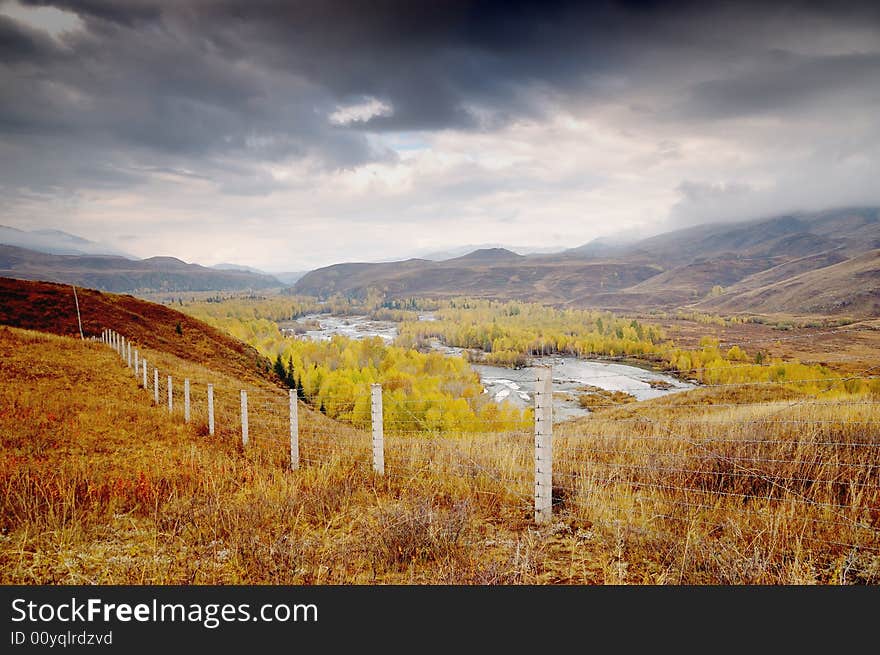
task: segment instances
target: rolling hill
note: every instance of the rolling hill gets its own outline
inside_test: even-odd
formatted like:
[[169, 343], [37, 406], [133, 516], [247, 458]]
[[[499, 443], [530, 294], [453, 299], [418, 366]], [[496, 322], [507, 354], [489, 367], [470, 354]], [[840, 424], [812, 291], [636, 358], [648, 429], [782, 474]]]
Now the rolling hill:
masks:
[[[265, 372], [268, 362], [251, 347], [200, 321], [168, 307], [139, 299], [129, 295], [120, 295], [84, 288], [76, 289], [85, 337], [100, 335], [102, 329], [111, 328], [145, 346], [196, 363], [211, 362], [229, 374], [251, 381], [268, 380]], [[75, 299], [71, 286], [53, 283], [26, 281], [0, 277], [0, 325], [43, 331], [59, 335], [79, 337]]]
[[101, 255], [60, 255], [44, 253], [8, 245], [0, 245], [0, 276], [74, 284], [114, 292], [197, 291], [263, 289], [282, 286], [281, 282], [271, 276], [240, 270], [220, 270], [187, 263], [173, 257], [155, 257], [142, 260], [134, 260], [119, 256]]
[[777, 312], [784, 306], [786, 313], [805, 315], [816, 314], [825, 315], [844, 314], [854, 316], [880, 316], [880, 250], [874, 250], [862, 255], [825, 267], [809, 271], [758, 287], [748, 288], [757, 276], [721, 295], [697, 303], [694, 307], [707, 311], [726, 313], [748, 312], [761, 313]]
[[[879, 310], [873, 302], [872, 259], [861, 257], [880, 246], [880, 208], [847, 208], [810, 213], [800, 213], [729, 224], [699, 225], [628, 243], [598, 240], [560, 253], [522, 256], [504, 249], [482, 249], [458, 258], [437, 262], [419, 259], [387, 263], [345, 263], [318, 269], [302, 277], [292, 288], [293, 292], [325, 297], [337, 293], [361, 298], [373, 287], [390, 297], [470, 295], [489, 298], [526, 300], [623, 310], [671, 309], [684, 306], [740, 312], [802, 313], [808, 305], [813, 313], [874, 316]], [[840, 271], [850, 270], [842, 265], [851, 260], [860, 273], [847, 284]], [[832, 288], [828, 288], [820, 271], [837, 266], [827, 272]], [[811, 293], [823, 300], [810, 303], [803, 300]], [[803, 290], [795, 294], [790, 291], [795, 287]], [[762, 289], [761, 294], [744, 292]], [[774, 293], [773, 285], [783, 285]]]
[[319, 296], [328, 296], [334, 293], [363, 297], [371, 287], [379, 289], [391, 297], [472, 295], [526, 300], [538, 297], [546, 302], [565, 302], [576, 295], [633, 285], [658, 273], [659, 269], [649, 265], [630, 265], [623, 262], [571, 261], [550, 257], [524, 256], [501, 249], [477, 250], [465, 256], [440, 262], [417, 259], [398, 262], [376, 264], [362, 263], [340, 264], [312, 271], [299, 280], [293, 287], [293, 292]]

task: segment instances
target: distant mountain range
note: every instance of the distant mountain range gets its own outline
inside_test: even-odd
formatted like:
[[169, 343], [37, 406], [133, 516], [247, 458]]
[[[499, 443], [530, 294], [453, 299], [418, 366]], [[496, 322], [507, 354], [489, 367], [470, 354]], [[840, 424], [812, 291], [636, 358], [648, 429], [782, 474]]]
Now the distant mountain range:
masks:
[[136, 293], [163, 291], [201, 291], [261, 289], [284, 286], [279, 280], [271, 276], [248, 271], [215, 269], [187, 263], [173, 257], [156, 257], [140, 260], [108, 255], [58, 255], [7, 245], [0, 245], [0, 277], [68, 283], [106, 291]]
[[634, 241], [601, 238], [575, 248], [553, 253], [520, 253], [501, 247], [476, 248], [462, 255], [459, 248], [429, 255], [457, 254], [438, 261], [425, 257], [378, 263], [341, 263], [307, 272], [269, 274], [254, 268], [228, 263], [205, 267], [165, 256], [139, 260], [105, 251], [114, 249], [58, 230], [25, 231], [0, 226], [0, 255], [0, 276], [67, 283], [118, 292], [254, 290], [293, 285], [290, 292], [326, 297], [337, 293], [362, 298], [373, 287], [392, 297], [468, 295], [487, 298], [528, 300], [565, 305], [633, 311], [687, 307], [706, 312], [814, 315], [880, 316], [880, 208], [850, 208], [808, 213], [798, 213], [735, 223], [701, 225]]
[[81, 237], [58, 230], [39, 230], [27, 231], [0, 225], [0, 244], [19, 247], [40, 252], [62, 255], [112, 255], [126, 257], [130, 257], [127, 253], [108, 245], [88, 240]]
[[699, 225], [628, 243], [602, 239], [555, 254], [521, 255], [502, 248], [479, 249], [467, 255], [435, 262], [423, 258], [387, 263], [344, 263], [318, 269], [300, 278], [292, 291], [325, 297], [336, 293], [362, 297], [372, 286], [392, 297], [469, 295], [505, 299], [518, 299], [623, 310], [668, 309], [685, 306], [705, 311], [880, 316], [880, 208], [848, 208], [809, 213], [798, 213], [735, 223]]

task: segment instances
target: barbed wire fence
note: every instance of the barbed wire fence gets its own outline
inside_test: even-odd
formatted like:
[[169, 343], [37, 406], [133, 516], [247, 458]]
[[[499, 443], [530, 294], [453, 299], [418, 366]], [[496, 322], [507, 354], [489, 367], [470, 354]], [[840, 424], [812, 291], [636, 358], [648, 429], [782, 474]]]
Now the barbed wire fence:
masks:
[[745, 560], [759, 553], [800, 551], [846, 553], [849, 562], [865, 552], [876, 558], [880, 552], [880, 402], [875, 393], [836, 395], [831, 390], [854, 381], [876, 381], [877, 366], [852, 374], [806, 380], [739, 382], [700, 385], [737, 391], [772, 384], [801, 385], [810, 390], [793, 398], [756, 401], [736, 397], [724, 402], [670, 402], [661, 406], [597, 403], [587, 420], [553, 425], [552, 369], [537, 366], [533, 425], [522, 424], [507, 432], [447, 433], [414, 411], [418, 403], [372, 385], [367, 398], [327, 397], [329, 403], [368, 403], [370, 424], [367, 430], [335, 423], [329, 431], [317, 411], [300, 402], [293, 388], [286, 393], [243, 383], [238, 389], [159, 369], [125, 336], [108, 328], [99, 339], [114, 349], [156, 406], [194, 426], [200, 434], [234, 442], [249, 452], [262, 451], [270, 460], [293, 470], [344, 463], [382, 477], [404, 480], [427, 476], [456, 476], [473, 492], [498, 496], [540, 526], [554, 525], [555, 519], [626, 538], [634, 534], [659, 543], [683, 543], [683, 558], [708, 544]]

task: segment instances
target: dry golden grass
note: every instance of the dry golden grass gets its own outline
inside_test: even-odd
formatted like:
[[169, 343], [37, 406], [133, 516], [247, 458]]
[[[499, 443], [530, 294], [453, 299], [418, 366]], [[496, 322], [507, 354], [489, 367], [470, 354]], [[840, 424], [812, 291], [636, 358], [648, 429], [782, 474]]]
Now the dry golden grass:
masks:
[[[410, 433], [386, 435], [386, 476], [371, 473], [369, 434], [338, 424], [300, 404], [301, 469], [289, 471], [287, 397], [268, 382], [242, 381], [227, 373], [147, 349], [146, 358], [163, 372], [159, 408], [112, 350], [100, 344], [0, 327], [0, 503], [0, 582], [17, 584], [438, 583], [492, 584], [693, 583], [873, 583], [880, 582], [877, 407], [871, 395], [816, 401], [783, 388], [702, 390], [605, 410], [579, 422], [558, 426], [554, 449], [556, 515], [553, 525], [537, 529], [532, 522], [533, 437], [530, 433], [444, 435]], [[240, 388], [249, 390], [250, 444], [241, 447], [238, 409]], [[218, 433], [208, 436], [204, 390], [208, 381], [215, 385]], [[181, 407], [184, 376], [192, 381], [193, 421], [185, 425]], [[166, 412], [165, 372], [174, 375], [174, 414]]]
[[[548, 542], [529, 529], [527, 502], [478, 469], [459, 471], [457, 454], [423, 440], [388, 444], [388, 476], [374, 476], [368, 464], [369, 437], [301, 407], [303, 468], [289, 471], [286, 444], [276, 438], [288, 429], [280, 416], [252, 422], [251, 444], [243, 450], [234, 422], [223, 419], [236, 413], [219, 388], [242, 383], [205, 368], [147, 351], [147, 358], [166, 370], [211, 380], [218, 385], [218, 433], [209, 438], [201, 414], [186, 426], [178, 409], [171, 417], [164, 406], [153, 407], [151, 393], [137, 388], [133, 374], [110, 349], [100, 344], [16, 329], [0, 328], [0, 434], [3, 444], [0, 472], [0, 581], [13, 584], [450, 583], [566, 582], [591, 583], [603, 580], [592, 565], [558, 572], [555, 561], [538, 557]], [[423, 472], [401, 470], [404, 459], [420, 459]], [[583, 551], [574, 561], [592, 562], [592, 552]], [[251, 386], [254, 396], [270, 392]]]

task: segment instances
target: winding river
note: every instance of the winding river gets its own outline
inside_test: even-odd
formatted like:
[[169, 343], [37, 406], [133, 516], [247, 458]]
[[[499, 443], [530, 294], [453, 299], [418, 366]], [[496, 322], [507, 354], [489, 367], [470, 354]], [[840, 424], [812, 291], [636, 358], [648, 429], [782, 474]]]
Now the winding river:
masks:
[[[610, 391], [620, 391], [632, 395], [637, 400], [645, 400], [694, 388], [694, 385], [665, 374], [629, 365], [564, 356], [537, 357], [532, 360], [534, 366], [553, 366], [554, 416], [556, 420], [565, 420], [586, 415], [590, 412], [579, 405], [578, 397], [586, 385]], [[339, 316], [324, 314], [302, 316], [295, 321], [286, 321], [278, 324], [285, 334], [318, 340], [329, 340], [334, 334], [356, 339], [377, 336], [390, 343], [398, 334], [395, 322], [371, 320], [368, 316]], [[479, 374], [485, 392], [498, 402], [508, 401], [520, 407], [531, 406], [535, 375], [532, 367], [513, 369], [481, 364], [472, 364], [473, 369]], [[435, 339], [430, 345], [437, 351], [452, 356], [460, 355], [464, 350], [444, 345]], [[432, 316], [426, 313], [421, 320], [432, 320]]]

